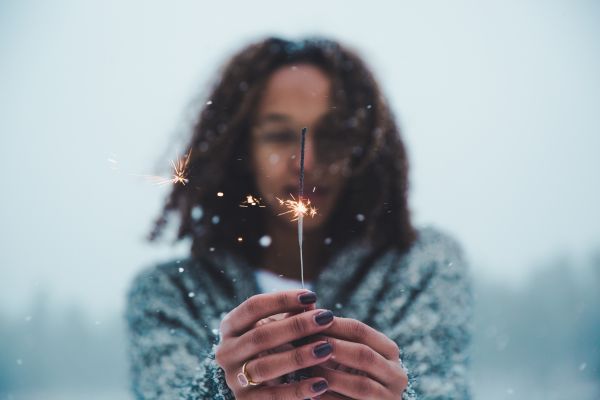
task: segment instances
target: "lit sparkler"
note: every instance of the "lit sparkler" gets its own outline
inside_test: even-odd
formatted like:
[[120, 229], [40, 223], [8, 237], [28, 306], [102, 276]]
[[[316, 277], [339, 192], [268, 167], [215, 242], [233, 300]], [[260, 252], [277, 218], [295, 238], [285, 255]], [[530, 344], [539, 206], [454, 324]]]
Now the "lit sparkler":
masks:
[[167, 178], [159, 176], [154, 176], [144, 175], [147, 179], [151, 181], [157, 185], [174, 184], [181, 184], [185, 186], [189, 181], [187, 168], [188, 166], [191, 154], [191, 149], [184, 157], [180, 158], [175, 161], [171, 160], [170, 162], [172, 166], [173, 170], [171, 178]]
[[306, 199], [306, 202], [304, 202], [300, 199], [296, 200], [293, 195], [289, 194], [293, 199], [284, 200], [277, 198], [280, 204], [281, 205], [286, 207], [288, 210], [277, 215], [292, 214], [292, 221], [299, 221], [300, 218], [306, 216], [314, 217], [317, 213], [317, 209], [311, 205], [310, 199]]
[[[307, 128], [303, 127], [301, 134], [301, 155], [300, 168], [299, 191], [299, 203], [302, 204], [302, 198], [304, 194], [304, 161], [305, 139]], [[298, 216], [298, 236], [300, 257], [301, 271], [301, 278], [302, 288], [304, 288], [304, 281], [303, 258], [303, 253], [302, 249], [303, 241], [303, 220], [304, 214], [300, 213]], [[302, 211], [306, 208], [304, 207], [302, 208], [298, 208]]]
[[251, 195], [247, 195], [245, 200], [238, 206], [240, 207], [247, 208], [252, 206], [253, 207], [258, 207], [263, 208], [267, 206], [263, 205], [261, 199], [253, 196]]
[[307, 129], [302, 127], [301, 138], [300, 169], [299, 188], [299, 195], [297, 201], [291, 193], [292, 200], [284, 200], [277, 198], [281, 205], [285, 206], [288, 210], [278, 215], [292, 214], [293, 218], [292, 221], [298, 221], [298, 238], [300, 257], [302, 289], [304, 285], [303, 250], [302, 251], [303, 239], [303, 220], [306, 215], [313, 217], [317, 214], [316, 208], [312, 207], [309, 199], [304, 197], [304, 164], [305, 140]]

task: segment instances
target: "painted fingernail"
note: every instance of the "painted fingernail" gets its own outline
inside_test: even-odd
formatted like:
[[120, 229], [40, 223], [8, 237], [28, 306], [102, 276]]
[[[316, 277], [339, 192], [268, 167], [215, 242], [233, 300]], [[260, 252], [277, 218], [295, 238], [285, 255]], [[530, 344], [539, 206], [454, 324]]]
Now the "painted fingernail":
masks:
[[328, 355], [332, 352], [332, 347], [330, 343], [323, 343], [314, 347], [313, 352], [313, 353], [317, 358], [321, 358], [324, 357]]
[[318, 393], [316, 392], [321, 392], [329, 387], [328, 386], [327, 380], [326, 382], [324, 379], [313, 384], [312, 387], [313, 392]]
[[317, 298], [315, 293], [311, 292], [306, 292], [308, 293], [304, 293], [298, 296], [299, 301], [303, 304], [310, 304], [315, 303]]
[[331, 311], [327, 310], [328, 311], [323, 311], [316, 315], [315, 318], [315, 322], [319, 325], [325, 325], [332, 321], [333, 317], [333, 313]]

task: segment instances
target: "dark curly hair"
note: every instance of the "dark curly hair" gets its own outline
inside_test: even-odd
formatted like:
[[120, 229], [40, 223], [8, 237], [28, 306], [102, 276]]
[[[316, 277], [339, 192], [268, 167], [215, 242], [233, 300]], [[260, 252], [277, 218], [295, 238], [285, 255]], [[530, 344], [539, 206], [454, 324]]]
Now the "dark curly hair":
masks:
[[[189, 184], [174, 185], [161, 214], [150, 235], [150, 241], [159, 237], [173, 211], [179, 216], [178, 240], [191, 239], [193, 256], [198, 257], [210, 250], [228, 251], [240, 255], [254, 265], [261, 257], [260, 237], [265, 234], [266, 208], [239, 208], [247, 194], [258, 194], [250, 166], [249, 151], [250, 130], [261, 94], [270, 75], [281, 66], [306, 63], [319, 67], [331, 80], [330, 111], [316, 128], [316, 157], [322, 163], [345, 157], [350, 160], [346, 184], [339, 203], [326, 223], [325, 231], [332, 243], [327, 247], [329, 256], [356, 238], [367, 240], [377, 252], [393, 247], [403, 251], [408, 249], [417, 236], [411, 224], [407, 199], [408, 185], [408, 165], [406, 151], [391, 111], [372, 74], [358, 55], [334, 41], [322, 38], [289, 41], [278, 38], [268, 38], [244, 48], [226, 64], [195, 124], [187, 150], [191, 150], [188, 168]], [[236, 240], [239, 236], [244, 238], [242, 244]], [[223, 192], [224, 196], [218, 197], [216, 192]]]

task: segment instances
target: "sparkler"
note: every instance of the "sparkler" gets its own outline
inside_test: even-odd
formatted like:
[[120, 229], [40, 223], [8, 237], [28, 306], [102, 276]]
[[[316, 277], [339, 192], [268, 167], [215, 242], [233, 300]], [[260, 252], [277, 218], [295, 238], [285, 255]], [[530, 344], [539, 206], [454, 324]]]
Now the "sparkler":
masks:
[[191, 154], [191, 148], [188, 153], [184, 157], [180, 158], [175, 161], [171, 160], [170, 162], [172, 166], [173, 170], [171, 178], [167, 178], [159, 176], [142, 175], [157, 185], [161, 186], [167, 184], [181, 184], [185, 186], [189, 181], [187, 168], [188, 166]]
[[[301, 152], [300, 169], [299, 192], [299, 203], [303, 205], [302, 202], [302, 198], [304, 194], [304, 161], [305, 139], [307, 128], [303, 127], [301, 134]], [[303, 253], [302, 249], [303, 239], [303, 220], [304, 214], [299, 212], [298, 217], [298, 236], [300, 257], [301, 271], [301, 278], [302, 288], [304, 288]], [[307, 208], [304, 206], [299, 210], [303, 211]]]
[[301, 139], [300, 170], [299, 187], [299, 196], [297, 201], [291, 193], [292, 200], [284, 200], [277, 198], [281, 205], [285, 206], [288, 210], [278, 215], [292, 214], [293, 218], [292, 221], [298, 221], [298, 239], [300, 256], [301, 274], [301, 278], [302, 288], [304, 288], [304, 279], [303, 256], [302, 246], [303, 244], [303, 220], [306, 215], [313, 217], [317, 214], [316, 208], [312, 207], [309, 198], [304, 199], [304, 165], [305, 139], [307, 128], [302, 128]]
[[317, 214], [317, 209], [312, 206], [310, 200], [306, 198], [306, 203], [302, 202], [299, 198], [298, 202], [295, 197], [291, 193], [292, 200], [284, 200], [277, 198], [281, 206], [285, 206], [288, 210], [277, 215], [292, 214], [292, 221], [299, 221], [301, 216], [302, 217], [306, 215], [313, 217]]
[[258, 207], [262, 208], [266, 207], [266, 206], [262, 204], [261, 199], [253, 196], [251, 195], [247, 195], [245, 201], [242, 202], [239, 206], [239, 207], [246, 208], [253, 206], [254, 207]]

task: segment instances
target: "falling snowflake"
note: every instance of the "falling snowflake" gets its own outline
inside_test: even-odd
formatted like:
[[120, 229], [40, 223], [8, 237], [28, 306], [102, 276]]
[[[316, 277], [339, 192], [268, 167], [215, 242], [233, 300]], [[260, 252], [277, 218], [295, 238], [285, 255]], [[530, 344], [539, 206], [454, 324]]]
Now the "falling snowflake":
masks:
[[269, 247], [272, 242], [271, 236], [265, 235], [259, 239], [259, 243], [261, 247]]

